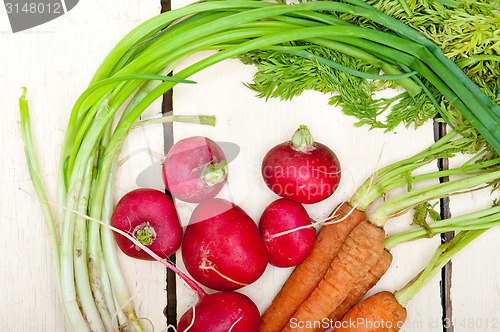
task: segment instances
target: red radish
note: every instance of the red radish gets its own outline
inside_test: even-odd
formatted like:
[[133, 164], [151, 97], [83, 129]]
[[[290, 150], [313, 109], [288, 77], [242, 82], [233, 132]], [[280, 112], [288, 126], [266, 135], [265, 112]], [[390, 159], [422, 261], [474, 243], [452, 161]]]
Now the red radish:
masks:
[[203, 202], [196, 207], [193, 212], [185, 232], [182, 250], [183, 261], [187, 270], [195, 280], [208, 287], [217, 290], [235, 290], [252, 283], [258, 279], [264, 272], [268, 263], [266, 246], [254, 221], [238, 206], [224, 199], [215, 198]]
[[[132, 191], [123, 196], [117, 204], [111, 218], [111, 225], [130, 234], [142, 244], [146, 246], [162, 258], [166, 258], [175, 252], [180, 246], [182, 239], [182, 229], [177, 212], [173, 203], [172, 199], [163, 192], [157, 190], [141, 188]], [[129, 240], [123, 236], [115, 233], [116, 242], [122, 251], [128, 256], [140, 259], [148, 260], [152, 260], [151, 256], [139, 248]]]
[[183, 201], [193, 203], [198, 203], [216, 196], [222, 189], [227, 179], [228, 167], [225, 155], [219, 145], [213, 141], [205, 137], [199, 136], [194, 136], [179, 141], [169, 150], [162, 168], [164, 182], [168, 191], [175, 197]]
[[310, 204], [319, 202], [331, 196], [335, 191], [339, 184], [341, 176], [340, 164], [338, 158], [332, 150], [323, 144], [314, 141], [310, 132], [306, 126], [300, 126], [293, 136], [292, 140], [278, 145], [274, 147], [265, 155], [262, 165], [262, 175], [267, 186], [278, 195], [305, 204]]
[[205, 296], [194, 308], [194, 315], [195, 319], [193, 323], [193, 308], [189, 309], [181, 318], [178, 323], [177, 332], [185, 332], [190, 325], [189, 332], [204, 332], [208, 331], [215, 332], [239, 332], [249, 332], [253, 331], [258, 332], [260, 328], [260, 314], [258, 309], [254, 303], [245, 295], [235, 292], [220, 292]]
[[[267, 247], [268, 253], [269, 263], [277, 267], [292, 267], [302, 262], [307, 256], [313, 247], [315, 240], [315, 232], [311, 225], [311, 220], [305, 208], [299, 203], [285, 198], [281, 198], [273, 202], [267, 206], [262, 215], [259, 224], [259, 229]], [[285, 234], [288, 231], [292, 232]]]
[[175, 266], [155, 253], [148, 247], [144, 245], [129, 233], [95, 219], [92, 219], [104, 226], [110, 228], [117, 234], [124, 237], [146, 253], [153, 259], [157, 261], [173, 271], [192, 289], [198, 294], [198, 303], [192, 308], [185, 312], [179, 321], [178, 328], [178, 332], [192, 331], [190, 332], [208, 331], [258, 332], [260, 327], [260, 314], [256, 305], [245, 295], [231, 291], [212, 294], [208, 295], [200, 286]]

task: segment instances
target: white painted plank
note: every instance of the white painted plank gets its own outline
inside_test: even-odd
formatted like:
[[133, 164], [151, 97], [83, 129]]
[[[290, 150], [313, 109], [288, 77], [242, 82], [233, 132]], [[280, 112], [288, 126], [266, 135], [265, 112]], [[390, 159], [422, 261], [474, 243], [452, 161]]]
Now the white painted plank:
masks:
[[[179, 85], [174, 90], [174, 114], [215, 114], [217, 118], [217, 128], [180, 124], [174, 124], [174, 141], [194, 135], [204, 135], [216, 141], [234, 143], [240, 147], [240, 155], [229, 164], [229, 183], [219, 196], [237, 202], [256, 222], [266, 205], [277, 198], [265, 185], [260, 176], [260, 163], [266, 152], [273, 146], [289, 139], [297, 127], [302, 124], [308, 125], [317, 141], [327, 144], [336, 152], [342, 164], [343, 178], [338, 191], [326, 201], [306, 207], [313, 219], [323, 219], [341, 201], [348, 198], [361, 183], [377, 168], [411, 155], [432, 143], [432, 125], [428, 124], [416, 131], [399, 128], [394, 132], [386, 134], [380, 131], [368, 131], [364, 128], [353, 128], [354, 120], [327, 106], [327, 97], [318, 93], [308, 92], [290, 102], [257, 99], [253, 92], [246, 88], [240, 83], [250, 81], [255, 68], [243, 65], [236, 60], [227, 60], [193, 76], [194, 80], [199, 83], [195, 86]], [[402, 245], [394, 249], [395, 260], [388, 274], [376, 289], [396, 290], [403, 286], [426, 265], [439, 241], [435, 239], [430, 241], [413, 243], [406, 246]], [[410, 304], [407, 331], [420, 331], [420, 321], [424, 327], [441, 317], [441, 310], [439, 294], [439, 279], [434, 281]], [[255, 283], [242, 289], [242, 293], [249, 295], [263, 313], [292, 269], [280, 269], [269, 266], [263, 276]], [[178, 292], [178, 317], [196, 302], [196, 296], [187, 287], [179, 287]], [[412, 218], [408, 215], [386, 225], [389, 234], [410, 224]], [[177, 202], [182, 221], [186, 224], [195, 205]], [[182, 65], [187, 65], [201, 56], [193, 56]], [[178, 265], [182, 267], [182, 260], [178, 258]], [[430, 166], [430, 170], [435, 170], [434, 166]]]
[[[32, 198], [34, 194], [26, 166], [22, 143], [17, 124], [19, 88], [26, 85], [31, 110], [33, 133], [44, 183], [48, 192], [49, 200], [55, 201], [57, 170], [60, 148], [71, 108], [104, 57], [123, 36], [140, 23], [160, 12], [160, 1], [109, 1], [83, 0], [72, 10], [65, 15], [48, 23], [24, 32], [12, 34], [5, 11], [0, 9], [0, 42], [2, 53], [0, 64], [0, 96], [3, 118], [0, 124], [2, 137], [0, 183], [0, 207], [2, 224], [5, 230], [0, 236], [0, 269], [2, 277], [0, 308], [0, 320], [4, 331], [70, 331], [58, 297], [45, 226], [38, 202]], [[120, 255], [140, 316], [149, 318], [155, 326], [155, 331], [165, 329], [166, 323], [162, 312], [166, 302], [165, 281], [165, 270], [160, 264], [134, 261]], [[125, 192], [137, 187], [135, 180], [138, 173], [152, 162], [150, 156], [139, 153], [120, 170], [116, 194], [117, 199]], [[136, 130], [126, 144], [124, 153], [141, 148], [148, 148], [159, 151], [163, 150], [162, 127], [156, 126], [149, 128]], [[160, 103], [155, 103], [148, 112], [149, 117], [160, 113]], [[147, 332], [153, 330], [145, 323]]]
[[[451, 296], [453, 311], [452, 322], [456, 332], [469, 331], [497, 331], [500, 327], [500, 280], [498, 276], [500, 272], [500, 258], [498, 254], [500, 247], [498, 239], [500, 228], [496, 227], [483, 234], [466, 247], [452, 259], [452, 277]], [[498, 199], [498, 193], [492, 194], [488, 189], [472, 193], [463, 194], [452, 198], [450, 206], [452, 217], [490, 207], [494, 198]], [[461, 158], [451, 163], [455, 167], [467, 159]]]
[[[140, 22], [158, 12], [159, 1], [98, 2], [94, 0], [85, 0], [66, 15], [42, 26], [23, 33], [11, 34], [4, 10], [0, 12], [0, 38], [4, 59], [0, 66], [0, 97], [6, 116], [1, 123], [2, 128], [0, 213], [4, 224], [13, 225], [1, 235], [0, 248], [2, 278], [11, 282], [3, 282], [0, 319], [8, 331], [42, 331], [69, 330], [55, 288], [48, 241], [38, 204], [26, 192], [33, 194], [26, 169], [20, 137], [16, 126], [18, 87], [28, 86], [34, 133], [45, 182], [49, 190], [49, 199], [54, 200], [57, 159], [70, 108], [106, 53], [123, 35]], [[239, 82], [251, 80], [253, 70], [234, 61], [228, 61], [194, 77], [200, 83], [195, 87], [179, 86], [174, 93], [175, 112], [179, 114], [215, 114], [219, 117], [217, 129], [180, 124], [174, 126], [175, 140], [201, 133], [216, 140], [233, 142], [241, 148], [240, 156], [230, 164], [230, 182], [221, 195], [238, 203], [257, 221], [265, 205], [275, 198], [260, 179], [259, 164], [266, 151], [274, 145], [288, 139], [299, 124], [310, 125], [317, 140], [330, 145], [340, 157], [344, 171], [342, 184], [335, 196], [322, 203], [307, 207], [313, 218], [321, 219], [340, 201], [348, 197], [353, 191], [375, 168], [404, 157], [431, 143], [432, 127], [428, 125], [414, 132], [402, 128], [392, 135], [352, 128], [353, 121], [327, 106], [325, 96], [310, 92], [292, 102], [264, 101], [258, 99]], [[454, 267], [453, 297], [457, 331], [482, 330], [488, 322], [492, 328], [498, 316], [498, 265], [496, 231], [491, 231], [457, 257]], [[128, 276], [141, 314], [152, 319], [157, 331], [165, 326], [162, 311], [165, 301], [163, 268], [157, 264], [131, 261], [123, 256], [123, 262], [132, 273]], [[376, 289], [398, 289], [425, 265], [436, 245], [435, 240], [409, 244], [394, 249], [395, 260], [390, 270]], [[407, 331], [440, 331], [439, 318], [441, 314], [439, 303], [438, 280], [436, 279], [410, 303]], [[290, 271], [269, 267], [264, 276], [255, 284], [243, 290], [264, 310]], [[127, 191], [136, 187], [135, 179], [139, 173], [154, 162], [148, 155], [136, 155], [120, 171], [116, 199]], [[161, 126], [136, 131], [125, 147], [124, 154], [144, 147], [162, 152]], [[179, 314], [185, 311], [196, 299], [182, 287], [179, 291]], [[182, 220], [186, 223], [194, 205], [178, 204]], [[388, 233], [394, 232], [410, 220], [405, 216], [387, 226]], [[464, 200], [468, 203], [477, 201], [484, 204], [484, 199], [474, 194]], [[481, 286], [463, 287], [470, 280]], [[158, 102], [149, 114], [158, 114]], [[470, 318], [474, 319], [474, 330], [468, 327]], [[464, 205], [453, 198], [454, 207]], [[477, 260], [478, 252], [487, 255]], [[173, 6], [186, 3], [179, 0]], [[379, 154], [384, 150], [379, 164]], [[153, 185], [162, 186], [157, 180]]]

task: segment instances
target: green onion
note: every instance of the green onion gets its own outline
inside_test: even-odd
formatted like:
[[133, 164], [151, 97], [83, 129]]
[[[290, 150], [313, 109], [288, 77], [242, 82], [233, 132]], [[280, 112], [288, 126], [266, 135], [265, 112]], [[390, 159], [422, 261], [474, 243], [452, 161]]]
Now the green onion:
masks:
[[[113, 209], [112, 196], [118, 158], [129, 131], [137, 126], [167, 121], [194, 122], [213, 125], [212, 119], [205, 117], [188, 118], [174, 116], [142, 122], [136, 121], [147, 107], [178, 83], [195, 83], [187, 79], [192, 75], [218, 62], [253, 51], [270, 51], [283, 52], [350, 74], [372, 79], [390, 79], [405, 87], [413, 97], [423, 91], [452, 127], [455, 117], [434, 98], [435, 90], [463, 115], [496, 151], [500, 152], [499, 107], [431, 41], [408, 26], [359, 0], [349, 0], [345, 3], [330, 1], [305, 2], [292, 5], [284, 5], [261, 1], [241, 0], [214, 0], [194, 4], [154, 17], [132, 31], [109, 53], [95, 73], [88, 87], [76, 102], [71, 112], [60, 158], [58, 190], [59, 219], [62, 223], [61, 246], [58, 245], [54, 219], [48, 205], [40, 178], [29, 127], [29, 116], [24, 92], [20, 100], [22, 129], [30, 173], [45, 216], [50, 237], [58, 284], [68, 318], [75, 330], [110, 328], [113, 317], [125, 317], [119, 323], [130, 323], [134, 331], [141, 331], [142, 327], [129, 300], [131, 296], [119, 266], [112, 232], [94, 223], [88, 223], [70, 211], [75, 210], [108, 223]], [[472, 176], [437, 187], [432, 186], [419, 190], [412, 190], [381, 205], [372, 215], [374, 222], [381, 225], [391, 216], [423, 202], [498, 180], [500, 172], [495, 170], [499, 160], [481, 161], [452, 170], [411, 176], [412, 171], [440, 157], [451, 156], [471, 145], [474, 138], [453, 139], [458, 133], [458, 129], [422, 153], [377, 171], [355, 194], [350, 203], [364, 208], [393, 188], [445, 175], [466, 173]], [[377, 75], [352, 68], [313, 53], [313, 47], [325, 48], [371, 64], [388, 75]], [[385, 27], [388, 32], [355, 25], [331, 13], [358, 16]], [[173, 70], [189, 55], [206, 50], [218, 51], [174, 74]], [[85, 272], [84, 260], [88, 260], [88, 276]]]

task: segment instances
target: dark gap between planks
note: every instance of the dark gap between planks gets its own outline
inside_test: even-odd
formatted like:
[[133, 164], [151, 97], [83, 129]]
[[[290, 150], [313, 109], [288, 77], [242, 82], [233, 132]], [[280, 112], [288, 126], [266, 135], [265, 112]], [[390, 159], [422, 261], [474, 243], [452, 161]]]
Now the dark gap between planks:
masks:
[[[451, 287], [452, 285], [452, 262], [450, 261], [442, 268], [441, 273], [440, 290], [442, 310], [442, 320], [443, 332], [453, 332], [454, 330], [452, 315]], [[450, 207], [449, 205], [450, 201], [449, 197], [440, 198], [440, 215], [443, 220], [451, 217]], [[438, 140], [446, 135], [446, 124], [439, 122], [434, 122], [434, 136], [435, 140]], [[437, 163], [439, 171], [449, 169], [449, 165], [448, 158], [440, 158]], [[455, 236], [454, 232], [449, 232], [441, 234], [441, 243], [447, 243]], [[450, 177], [443, 177], [439, 179], [440, 183], [448, 182]]]
[[[451, 261], [443, 267], [441, 274], [440, 290], [441, 296], [442, 312], [443, 332], [453, 332], [454, 328], [453, 324], [445, 324], [445, 322], [452, 322], [452, 310], [451, 293], [450, 295], [452, 280], [452, 263]], [[177, 325], [176, 275], [171, 270], [167, 269], [167, 305], [164, 310], [164, 314], [167, 320], [167, 324]], [[164, 152], [166, 154], [173, 144], [173, 127], [172, 123], [164, 123]], [[173, 107], [172, 90], [170, 90], [163, 95], [162, 110], [162, 115], [168, 115], [173, 114]], [[449, 202], [449, 197], [440, 199], [440, 214], [442, 219], [451, 218]], [[435, 141], [446, 135], [446, 125], [439, 122], [434, 122], [434, 135]], [[161, 0], [161, 13], [171, 10], [171, 0]], [[449, 168], [447, 157], [438, 160], [438, 166], [439, 170], [444, 170]], [[441, 235], [441, 243], [449, 242], [454, 236], [454, 232], [449, 232]], [[174, 254], [168, 258], [174, 265], [176, 262], [176, 255]], [[440, 183], [449, 182], [449, 177], [440, 178]]]
[[[176, 274], [169, 269], [166, 269], [167, 273], [166, 283], [167, 297], [167, 305], [164, 309], [164, 315], [167, 321], [167, 325], [177, 326], [177, 309]], [[173, 144], [173, 127], [172, 123], [163, 123], [164, 141], [164, 153], [166, 154]], [[172, 89], [171, 89], [163, 95], [162, 106], [162, 115], [169, 115], [173, 114], [172, 93]], [[171, 0], [161, 0], [161, 13], [171, 10]], [[176, 263], [176, 256], [175, 253], [168, 258], [175, 265]], [[166, 189], [166, 193], [172, 198], [170, 194]]]

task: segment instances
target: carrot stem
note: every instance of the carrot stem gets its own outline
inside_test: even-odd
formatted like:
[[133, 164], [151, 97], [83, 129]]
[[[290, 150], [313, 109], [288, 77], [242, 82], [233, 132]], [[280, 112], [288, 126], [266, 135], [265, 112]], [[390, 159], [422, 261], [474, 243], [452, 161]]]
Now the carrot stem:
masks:
[[[490, 208], [477, 211], [459, 216], [441, 220], [431, 223], [428, 225], [433, 235], [451, 231], [471, 230], [489, 228], [500, 225], [500, 206], [495, 206]], [[389, 236], [385, 241], [385, 248], [388, 250], [401, 243], [429, 237], [425, 229], [420, 227]]]
[[451, 140], [458, 135], [456, 131], [452, 131], [429, 147], [413, 156], [384, 167], [375, 172], [358, 188], [349, 201], [350, 206], [356, 206], [359, 210], [363, 211], [376, 199], [386, 192], [383, 185], [395, 178], [406, 176], [408, 172], [428, 163], [440, 157], [448, 156], [459, 148], [461, 144], [461, 140], [453, 141]]
[[427, 285], [432, 278], [440, 272], [444, 265], [448, 263], [454, 255], [462, 249], [468, 244], [486, 231], [488, 229], [479, 229], [481, 230], [467, 231], [463, 231], [459, 233], [449, 242], [439, 246], [429, 265], [418, 275], [418, 277], [409, 283], [402, 289], [394, 292], [394, 296], [398, 302], [402, 307], [406, 307], [407, 303], [423, 288]]
[[387, 220], [396, 215], [402, 213], [419, 204], [430, 200], [448, 196], [476, 188], [489, 182], [496, 181], [500, 178], [500, 169], [483, 174], [439, 184], [434, 185], [423, 188], [417, 189], [390, 199], [378, 207], [370, 216], [370, 221], [374, 224], [382, 228]]

